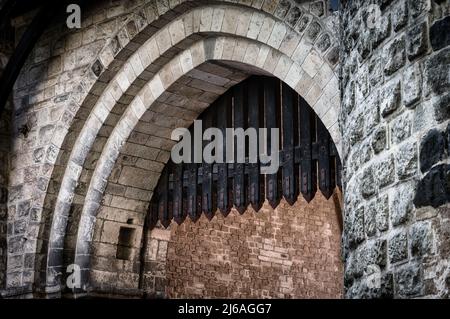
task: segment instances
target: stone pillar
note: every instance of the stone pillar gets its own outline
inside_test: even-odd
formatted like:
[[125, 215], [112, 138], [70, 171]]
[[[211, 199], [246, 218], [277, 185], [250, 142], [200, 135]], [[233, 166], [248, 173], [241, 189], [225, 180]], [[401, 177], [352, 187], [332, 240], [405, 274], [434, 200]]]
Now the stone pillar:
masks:
[[450, 5], [448, 0], [379, 0], [373, 1], [349, 0], [344, 2], [341, 9], [341, 35], [342, 39], [341, 78], [342, 112], [340, 116], [340, 125], [345, 143], [343, 152], [345, 171], [345, 223], [343, 241], [345, 264], [345, 276], [346, 298], [384, 297], [393, 298], [434, 297], [448, 298], [450, 281], [450, 185], [449, 136], [450, 98], [450, 53], [449, 42]]
[[[7, 234], [7, 221], [8, 211], [7, 206], [9, 169], [10, 165], [10, 155], [11, 111], [11, 103], [7, 102], [3, 111], [0, 115], [0, 289], [4, 288], [6, 279], [5, 276], [7, 269], [7, 242], [6, 238]], [[13, 32], [7, 24], [0, 32], [0, 79], [7, 64], [13, 49]]]
[[166, 292], [167, 280], [166, 273], [167, 255], [168, 245], [170, 241], [171, 233], [170, 226], [169, 229], [156, 228], [147, 232], [147, 245], [145, 248], [145, 257], [143, 277], [143, 289], [147, 298], [166, 298]]

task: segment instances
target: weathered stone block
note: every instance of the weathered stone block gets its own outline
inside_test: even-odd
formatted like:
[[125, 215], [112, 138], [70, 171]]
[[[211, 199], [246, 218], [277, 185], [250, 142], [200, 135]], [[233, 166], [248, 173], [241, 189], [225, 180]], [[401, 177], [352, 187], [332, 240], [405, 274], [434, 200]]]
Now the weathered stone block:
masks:
[[393, 226], [397, 226], [404, 223], [409, 220], [413, 207], [412, 199], [413, 199], [415, 192], [415, 186], [413, 182], [402, 184], [395, 190], [395, 194], [390, 198], [391, 202], [390, 206], [390, 216], [391, 222]]
[[394, 158], [392, 154], [380, 160], [375, 166], [374, 173], [377, 178], [378, 185], [381, 189], [382, 188], [394, 182], [395, 180]]
[[295, 26], [299, 20], [302, 14], [302, 11], [297, 6], [293, 6], [289, 11], [285, 18], [285, 20], [291, 27], [295, 27]]
[[381, 232], [387, 230], [389, 226], [389, 199], [388, 195], [385, 195], [380, 198], [379, 198], [375, 201], [376, 205], [376, 225], [377, 229]]
[[402, 142], [409, 137], [410, 137], [412, 124], [411, 113], [405, 113], [399, 116], [393, 121], [391, 129], [391, 140], [392, 144], [398, 144]]
[[411, 61], [427, 52], [428, 50], [428, 24], [425, 20], [419, 24], [407, 30], [407, 52], [409, 60]]
[[398, 178], [401, 180], [405, 179], [415, 174], [416, 174], [418, 165], [417, 160], [417, 143], [407, 143], [400, 148], [396, 155], [396, 162]]
[[361, 112], [357, 112], [359, 113], [352, 114], [350, 122], [353, 124], [349, 125], [347, 129], [346, 136], [348, 137], [349, 141], [352, 146], [361, 141], [364, 137], [364, 114]]
[[381, 20], [379, 26], [381, 27], [377, 28], [376, 27], [375, 36], [375, 41], [373, 47], [373, 49], [377, 48], [389, 35], [391, 31], [391, 20], [390, 20], [388, 15], [385, 15], [380, 18]]
[[445, 150], [445, 140], [443, 134], [434, 128], [433, 130], [429, 131], [422, 141], [420, 145], [420, 168], [423, 174], [424, 173], [429, 170], [432, 166], [442, 160], [444, 156]]
[[413, 257], [420, 257], [425, 255], [429, 253], [431, 248], [432, 233], [431, 226], [429, 222], [424, 222], [413, 225], [410, 231], [410, 239], [411, 253]]
[[360, 207], [352, 212], [351, 215], [351, 220], [349, 221], [351, 226], [349, 237], [350, 246], [351, 246], [355, 247], [365, 239], [364, 226], [364, 207]]
[[429, 11], [431, 7], [430, 0], [414, 0], [416, 1], [412, 1], [408, 2], [409, 6], [410, 14], [413, 18], [415, 18]]
[[310, 15], [303, 15], [300, 19], [295, 28], [297, 31], [301, 33], [305, 30], [312, 19]]
[[280, 1], [274, 13], [275, 16], [281, 19], [283, 19], [286, 15], [289, 10], [291, 5], [290, 4], [288, 0], [280, 0]]
[[387, 254], [387, 247], [386, 240], [376, 240], [367, 246], [365, 256], [365, 262], [367, 266], [374, 265], [380, 266], [382, 268], [386, 266]]
[[323, 1], [317, 1], [310, 4], [310, 12], [315, 15], [315, 16], [320, 17], [324, 14], [325, 8], [324, 10], [324, 5]]
[[450, 16], [448, 16], [443, 19], [435, 22], [430, 29], [429, 34], [431, 45], [434, 51], [437, 51], [445, 47], [450, 45], [450, 32], [447, 31], [450, 30]]
[[398, 31], [406, 25], [408, 18], [407, 2], [405, 1], [397, 1], [395, 5], [393, 7], [391, 13], [392, 25], [394, 29], [394, 31]]
[[408, 255], [408, 247], [407, 236], [406, 232], [400, 232], [392, 237], [389, 241], [388, 248], [388, 252], [390, 263], [393, 264], [403, 260], [407, 259]]
[[450, 183], [448, 182], [450, 178], [450, 165], [441, 164], [431, 169], [429, 173], [420, 181], [417, 188], [417, 192], [414, 199], [414, 203], [417, 208], [427, 206], [431, 206], [436, 208], [446, 203], [450, 202]]
[[374, 56], [370, 61], [368, 66], [369, 70], [369, 82], [372, 87], [374, 87], [382, 81], [383, 77], [383, 70], [382, 61], [381, 57], [377, 56]]
[[394, 112], [400, 107], [401, 103], [401, 85], [400, 81], [395, 80], [392, 84], [391, 82], [384, 90], [383, 95], [383, 99], [381, 103], [381, 113], [383, 117], [386, 117]]
[[440, 123], [450, 118], [450, 93], [438, 98], [437, 99], [433, 104], [434, 112], [434, 117], [436, 121]]
[[422, 270], [420, 265], [408, 265], [398, 271], [395, 275], [395, 281], [396, 293], [398, 296], [403, 298], [418, 295], [423, 291], [423, 284], [424, 286]]
[[368, 237], [375, 235], [376, 231], [376, 223], [377, 205], [377, 201], [375, 200], [369, 204], [367, 208], [364, 212], [364, 223], [365, 223], [364, 227], [367, 238]]
[[383, 58], [385, 66], [384, 71], [385, 75], [391, 75], [399, 69], [404, 66], [406, 59], [405, 41], [405, 37], [403, 36], [396, 39], [386, 46], [383, 52]]
[[422, 76], [420, 68], [418, 62], [405, 70], [403, 78], [403, 99], [405, 106], [410, 107], [420, 99], [422, 91]]
[[448, 76], [449, 72], [450, 62], [450, 48], [447, 48], [440, 51], [427, 60], [425, 63], [424, 71], [425, 75], [425, 83], [427, 91], [426, 93], [428, 94], [432, 92], [439, 95], [448, 93], [450, 90], [450, 76]]
[[313, 42], [316, 40], [322, 29], [322, 28], [319, 23], [315, 22], [312, 22], [309, 26], [305, 34], [309, 40]]
[[447, 129], [445, 134], [447, 142], [447, 155], [448, 153], [450, 157], [450, 122], [447, 127]]
[[316, 44], [316, 46], [319, 50], [321, 52], [325, 52], [331, 45], [331, 37], [327, 34], [323, 34], [318, 40]]
[[376, 185], [374, 181], [374, 176], [372, 167], [369, 167], [364, 170], [361, 183], [362, 183], [361, 188], [362, 192], [362, 196], [365, 198], [369, 198], [376, 193]]
[[386, 147], [387, 136], [386, 135], [386, 129], [383, 125], [377, 128], [377, 130], [373, 133], [371, 145], [376, 155], [377, 154], [383, 151]]
[[366, 59], [369, 55], [371, 52], [372, 48], [372, 44], [374, 41], [374, 34], [368, 30], [364, 30], [366, 31], [361, 32], [357, 49], [362, 59]]

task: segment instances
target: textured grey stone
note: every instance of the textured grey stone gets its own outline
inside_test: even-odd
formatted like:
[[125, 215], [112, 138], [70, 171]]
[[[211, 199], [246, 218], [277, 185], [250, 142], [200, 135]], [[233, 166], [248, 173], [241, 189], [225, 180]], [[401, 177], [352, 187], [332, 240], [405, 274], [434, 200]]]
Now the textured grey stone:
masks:
[[319, 23], [318, 23], [314, 21], [309, 26], [305, 34], [313, 43], [316, 40], [322, 29], [322, 28]]
[[417, 143], [407, 143], [400, 147], [396, 155], [396, 159], [397, 175], [400, 180], [405, 179], [415, 174], [416, 174], [418, 165], [417, 164]]
[[383, 125], [377, 128], [377, 130], [373, 133], [372, 140], [372, 147], [376, 155], [382, 151], [386, 148], [386, 140], [387, 142], [386, 133], [386, 129]]
[[377, 229], [376, 225], [377, 205], [377, 200], [375, 200], [369, 203], [367, 208], [364, 212], [364, 226], [365, 232], [367, 237], [370, 237], [376, 234], [376, 229]]
[[393, 122], [391, 128], [391, 143], [394, 144], [398, 144], [402, 142], [409, 137], [410, 137], [412, 124], [411, 113], [404, 113], [396, 118]]
[[413, 257], [420, 257], [425, 255], [429, 253], [431, 248], [432, 233], [431, 226], [429, 222], [424, 222], [417, 224], [413, 225], [410, 231], [410, 239], [411, 253]]
[[401, 85], [400, 81], [395, 81], [391, 83], [384, 89], [383, 94], [383, 98], [381, 104], [381, 113], [383, 117], [386, 117], [394, 112], [400, 107], [401, 103]]
[[372, 167], [369, 167], [364, 170], [361, 183], [362, 196], [365, 198], [369, 198], [373, 195], [375, 194], [376, 190], [376, 183], [375, 183], [373, 171]]
[[320, 50], [318, 51], [325, 52], [331, 45], [331, 38], [328, 34], [325, 34], [321, 35], [316, 44], [316, 47]]
[[449, 93], [437, 99], [437, 101], [433, 104], [434, 112], [434, 116], [437, 122], [441, 123], [442, 122], [450, 118], [450, 93]]
[[427, 93], [431, 92], [437, 94], [447, 94], [450, 90], [450, 77], [448, 76], [450, 61], [450, 48], [446, 48], [441, 50], [437, 53], [430, 57], [425, 63], [424, 71], [425, 77], [425, 84], [427, 89]]
[[349, 235], [350, 246], [355, 247], [364, 240], [365, 236], [364, 229], [364, 209], [365, 208], [361, 207], [355, 210], [354, 210], [352, 214], [351, 215], [351, 221], [350, 219], [351, 229]]
[[414, 203], [416, 207], [420, 207], [431, 206], [436, 208], [446, 203], [450, 203], [450, 165], [442, 164], [434, 167], [425, 175], [419, 183], [417, 188], [417, 192], [414, 199]]
[[286, 15], [290, 8], [290, 2], [287, 0], [281, 0], [278, 5], [274, 13], [276, 17], [283, 19]]
[[436, 129], [433, 129], [428, 132], [421, 142], [420, 147], [420, 168], [423, 174], [430, 169], [433, 165], [437, 163], [444, 158], [445, 148], [445, 142], [444, 135]]
[[389, 239], [388, 249], [389, 259], [391, 264], [393, 264], [403, 260], [407, 259], [408, 255], [408, 249], [407, 234], [404, 232], [400, 232]]
[[394, 40], [384, 49], [383, 56], [384, 63], [385, 67], [384, 66], [384, 71], [386, 75], [391, 75], [402, 67], [404, 66], [406, 58], [405, 41], [405, 37], [401, 37]]
[[428, 48], [428, 25], [426, 21], [424, 21], [413, 27], [408, 29], [407, 36], [407, 52], [409, 60], [411, 61], [422, 55], [427, 52]]
[[339, 61], [339, 48], [337, 47], [332, 47], [334, 48], [330, 49], [326, 56], [326, 58], [332, 66], [336, 65]]
[[310, 22], [311, 20], [311, 16], [307, 15], [303, 15], [300, 19], [295, 28], [298, 32], [303, 32], [306, 28]]
[[385, 15], [381, 16], [380, 20], [379, 29], [378, 26], [375, 30], [375, 37], [374, 48], [378, 47], [389, 35], [391, 31], [392, 27], [391, 26], [391, 21], [389, 17], [389, 15]]
[[414, 0], [416, 1], [412, 1], [408, 2], [409, 6], [410, 13], [413, 18], [415, 18], [421, 15], [426, 13], [430, 8], [430, 0]]
[[424, 287], [423, 277], [422, 272], [421, 266], [412, 264], [406, 266], [398, 271], [395, 275], [395, 281], [396, 293], [398, 296], [403, 298], [418, 295], [423, 291]]
[[420, 99], [422, 90], [422, 77], [420, 68], [418, 62], [406, 69], [404, 73], [403, 84], [403, 99], [405, 106], [410, 107]]
[[435, 51], [437, 51], [445, 47], [450, 45], [450, 33], [446, 31], [450, 30], [450, 16], [445, 17], [445, 18], [435, 22], [430, 29], [430, 41], [432, 46]]
[[392, 184], [395, 180], [395, 174], [394, 157], [390, 155], [382, 159], [375, 165], [374, 172], [375, 176], [377, 176], [378, 186], [381, 188], [385, 187], [390, 184]]
[[351, 115], [353, 125], [349, 127], [348, 126], [348, 131], [347, 135], [349, 138], [351, 146], [352, 145], [354, 145], [362, 140], [364, 136], [364, 114], [361, 112], [357, 113], [355, 113]]
[[395, 191], [392, 195], [390, 199], [392, 201], [390, 205], [390, 214], [391, 222], [393, 226], [397, 226], [406, 222], [410, 217], [412, 211], [413, 205], [412, 200], [414, 196], [415, 192], [415, 187], [413, 182], [409, 182], [399, 185]]
[[293, 6], [289, 11], [286, 17], [285, 16], [285, 21], [292, 27], [294, 27], [297, 23], [302, 14], [302, 11], [297, 6]]
[[391, 13], [392, 24], [394, 29], [394, 31], [398, 31], [406, 25], [408, 18], [408, 14], [406, 1], [397, 1], [395, 6], [393, 6]]
[[385, 231], [388, 229], [389, 225], [389, 199], [388, 195], [385, 195], [380, 198], [376, 200], [376, 224], [377, 228], [380, 232]]
[[324, 13], [324, 5], [323, 1], [317, 1], [310, 4], [310, 12], [315, 15], [319, 17], [321, 17]]
[[369, 65], [369, 80], [370, 84], [374, 87], [381, 82], [383, 78], [383, 74], [382, 59], [380, 56], [375, 56], [370, 60]]

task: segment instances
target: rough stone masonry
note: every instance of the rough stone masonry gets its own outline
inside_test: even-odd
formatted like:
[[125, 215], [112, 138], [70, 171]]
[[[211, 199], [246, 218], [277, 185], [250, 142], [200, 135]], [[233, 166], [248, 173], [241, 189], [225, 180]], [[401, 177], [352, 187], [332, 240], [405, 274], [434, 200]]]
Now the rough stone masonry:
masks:
[[[261, 297], [324, 296], [355, 298], [449, 298], [450, 279], [450, 54], [449, 39], [450, 0], [342, 0], [338, 11], [331, 11], [330, 1], [268, 0], [121, 0], [115, 1], [97, 0], [84, 7], [81, 29], [67, 29], [64, 15], [54, 17], [35, 44], [16, 81], [6, 111], [0, 121], [0, 293], [4, 298], [80, 297], [89, 295], [147, 297], [195, 296], [199, 291], [217, 294], [266, 267], [272, 276], [256, 279], [258, 287], [239, 287], [244, 295]], [[173, 129], [188, 126], [222, 94], [254, 73], [279, 77], [307, 101], [328, 129], [343, 163], [343, 227], [341, 248], [327, 242], [341, 233], [331, 212], [341, 214], [339, 201], [310, 206], [311, 217], [303, 223], [304, 207], [285, 211], [297, 221], [292, 223], [275, 213], [273, 218], [248, 212], [237, 220], [214, 219], [207, 235], [199, 222], [151, 231], [145, 228], [145, 218], [152, 195], [173, 146], [170, 136]], [[220, 258], [231, 261], [232, 276], [206, 258], [199, 264], [194, 246], [187, 244], [190, 256], [176, 254], [190, 230], [193, 234], [191, 244], [213, 233], [210, 245], [224, 248]], [[36, 12], [30, 11], [14, 17], [11, 22], [13, 36], [0, 36], [0, 73]], [[323, 268], [324, 278], [316, 287], [305, 285], [315, 276], [306, 265], [319, 265], [322, 258], [334, 264]], [[253, 236], [269, 239], [267, 249], [256, 238], [240, 244], [231, 239], [233, 250], [224, 249], [233, 226], [240, 237]], [[67, 287], [68, 265], [79, 265], [82, 287]], [[238, 260], [248, 257], [239, 247], [252, 247], [257, 262], [249, 261], [242, 270]], [[287, 239], [270, 231], [292, 227]], [[200, 267], [197, 282], [182, 279]], [[341, 250], [343, 276], [334, 256]], [[301, 260], [302, 250], [312, 254], [309, 260]], [[182, 257], [189, 261], [190, 269], [181, 267]], [[310, 243], [314, 235], [326, 246]], [[269, 245], [280, 242], [279, 252]]]

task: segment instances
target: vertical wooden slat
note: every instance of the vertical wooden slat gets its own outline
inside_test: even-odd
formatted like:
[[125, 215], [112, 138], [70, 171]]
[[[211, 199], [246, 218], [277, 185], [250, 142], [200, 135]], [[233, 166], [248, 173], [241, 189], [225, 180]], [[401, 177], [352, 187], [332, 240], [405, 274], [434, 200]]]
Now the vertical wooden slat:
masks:
[[336, 158], [336, 183], [340, 190], [342, 191], [342, 166], [341, 161], [338, 155]]
[[[245, 163], [238, 163], [237, 153], [235, 150], [234, 177], [233, 181], [234, 195], [234, 202], [235, 208], [239, 211], [240, 215], [244, 213], [246, 208], [245, 203], [246, 196], [245, 195]], [[244, 88], [242, 84], [236, 85], [233, 91], [234, 95], [233, 111], [234, 117], [233, 115], [234, 128], [245, 128], [244, 117]], [[238, 146], [236, 137], [235, 139], [235, 146]]]
[[319, 188], [324, 196], [328, 199], [331, 197], [333, 191], [331, 185], [331, 180], [330, 145], [329, 147], [330, 138], [329, 134], [326, 128], [319, 118], [317, 118], [317, 131], [318, 153], [318, 161], [319, 183]]
[[[257, 78], [253, 78], [248, 85], [247, 97], [248, 95], [248, 110], [249, 116], [248, 120], [249, 124], [248, 127], [254, 128], [258, 131], [260, 124], [260, 99], [259, 89], [260, 83]], [[255, 211], [259, 211], [262, 206], [263, 202], [260, 189], [260, 174], [259, 155], [257, 163], [249, 163], [248, 168], [249, 174], [249, 201]], [[259, 134], [258, 137], [256, 148], [259, 153]]]
[[169, 166], [171, 165], [166, 165], [162, 173], [159, 187], [158, 188], [158, 197], [159, 201], [158, 206], [158, 213], [159, 219], [161, 223], [164, 227], [169, 227], [172, 217], [170, 216], [169, 201]]
[[229, 118], [230, 108], [230, 95], [227, 93], [226, 95], [221, 97], [218, 101], [217, 108], [217, 122], [218, 128], [222, 131], [223, 139], [223, 163], [220, 163], [217, 165], [218, 169], [217, 192], [218, 192], [217, 200], [217, 204], [220, 211], [224, 216], [228, 215], [230, 208], [228, 204], [228, 170], [226, 160], [226, 129], [228, 124], [227, 119]]
[[282, 184], [283, 195], [286, 201], [291, 205], [295, 203], [297, 196], [296, 178], [294, 168], [294, 159], [295, 161], [294, 152], [294, 114], [293, 110], [294, 106], [294, 91], [284, 83], [282, 85], [282, 116], [283, 124], [282, 128], [283, 132], [283, 146], [282, 179], [283, 183]]
[[[197, 197], [198, 193], [198, 165], [194, 161], [194, 152], [192, 151], [191, 158], [191, 163], [187, 164], [188, 172], [188, 177], [187, 196], [188, 214], [191, 220], [195, 223], [199, 218], [201, 213], [198, 209]], [[192, 140], [192, 150], [194, 149], [194, 144]], [[192, 130], [191, 128], [191, 136], [194, 137]]]
[[174, 164], [173, 171], [173, 213], [175, 222], [181, 224], [185, 220], [186, 216], [184, 213], [185, 211], [183, 205], [183, 178], [184, 180], [183, 173], [184, 175], [183, 163], [175, 165]]
[[[275, 79], [271, 78], [266, 78], [264, 82], [265, 110], [265, 119], [266, 125], [265, 125], [268, 130], [268, 139], [267, 143], [268, 153], [272, 153], [271, 136], [271, 128], [277, 128], [277, 86], [279, 86], [279, 81]], [[270, 205], [274, 208], [279, 204], [278, 187], [278, 173], [266, 175], [266, 197]]]
[[301, 158], [300, 167], [301, 181], [300, 186], [301, 192], [304, 198], [309, 202], [313, 199], [316, 189], [315, 172], [313, 171], [312, 150], [312, 130], [311, 123], [313, 118], [312, 110], [304, 100], [300, 98], [300, 138]]
[[[214, 214], [212, 204], [212, 164], [209, 164], [203, 161], [202, 168], [202, 211], [209, 220], [213, 219]], [[203, 121], [203, 132], [212, 126], [212, 118], [213, 114], [209, 110], [204, 114]], [[203, 145], [203, 149], [209, 142], [204, 140]]]

